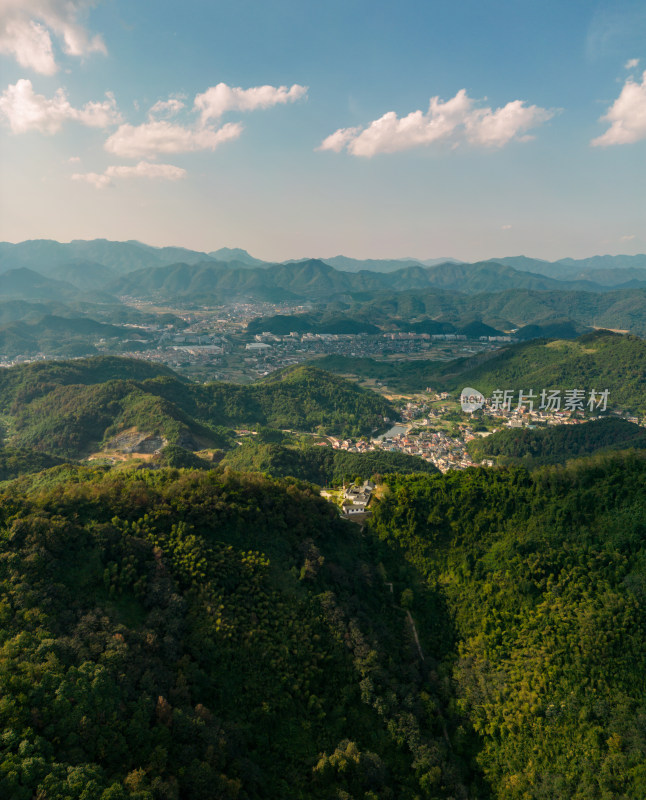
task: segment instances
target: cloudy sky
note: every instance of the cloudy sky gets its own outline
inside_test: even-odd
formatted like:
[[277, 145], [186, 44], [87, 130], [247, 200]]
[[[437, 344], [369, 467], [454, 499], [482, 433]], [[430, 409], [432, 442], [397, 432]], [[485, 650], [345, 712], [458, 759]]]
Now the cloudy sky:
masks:
[[457, 257], [465, 260], [522, 254], [550, 259], [646, 251], [646, 4], [641, 0], [454, 0], [326, 0], [322, 3], [289, 0], [0, 0], [0, 240], [102, 238], [179, 245], [204, 250], [238, 246], [266, 260], [344, 254], [357, 257]]

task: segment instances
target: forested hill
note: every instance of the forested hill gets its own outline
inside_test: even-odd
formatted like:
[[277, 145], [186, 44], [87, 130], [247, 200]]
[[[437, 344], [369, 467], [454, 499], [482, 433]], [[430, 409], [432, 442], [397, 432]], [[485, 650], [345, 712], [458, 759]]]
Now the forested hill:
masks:
[[247, 442], [227, 453], [221, 465], [245, 472], [262, 472], [277, 477], [291, 476], [323, 486], [333, 484], [339, 485], [359, 478], [363, 480], [389, 473], [409, 474], [414, 473], [434, 473], [439, 472], [435, 466], [422, 458], [402, 453], [379, 450], [366, 453], [354, 453], [322, 446], [288, 446], [279, 442], [258, 441], [259, 436]]
[[[448, 738], [470, 739], [449, 707], [446, 685], [420, 659], [399, 594], [414, 578], [402, 558], [391, 577], [356, 525], [340, 521], [335, 510], [305, 487], [227, 473], [137, 472], [116, 476], [81, 470], [46, 473], [30, 498], [13, 493], [1, 499], [6, 517], [0, 536], [0, 650], [2, 758], [0, 796], [20, 800], [38, 797], [71, 800], [213, 800], [368, 798], [412, 800], [419, 796], [466, 797], [467, 786], [479, 786], [478, 774], [471, 774]], [[430, 597], [428, 622], [420, 629], [429, 653], [437, 630]], [[396, 594], [383, 582], [396, 579]]]
[[564, 463], [570, 459], [603, 451], [635, 448], [646, 449], [646, 429], [624, 419], [611, 417], [576, 425], [561, 425], [533, 430], [528, 428], [502, 430], [485, 438], [478, 438], [468, 443], [469, 452], [476, 461], [492, 456], [498, 464], [521, 464], [528, 467]]
[[620, 800], [645, 796], [643, 710], [646, 697], [646, 575], [644, 551], [646, 460], [618, 454], [561, 470], [470, 470], [442, 475], [391, 476], [365, 528], [346, 522], [306, 484], [214, 471], [143, 470], [117, 473], [63, 466], [14, 483], [0, 501], [0, 729], [2, 736], [0, 796], [20, 800], [38, 797], [71, 800], [258, 800], [262, 798], [396, 800]]
[[458, 393], [464, 386], [472, 386], [487, 395], [496, 389], [533, 389], [539, 392], [543, 389], [609, 389], [610, 406], [643, 413], [646, 409], [646, 341], [636, 336], [616, 334], [609, 331], [599, 331], [573, 340], [536, 340], [513, 345], [491, 356], [461, 359], [450, 362], [414, 361], [397, 363], [329, 356], [318, 359], [315, 363], [327, 370], [341, 374], [382, 379], [394, 388], [418, 392], [429, 386]]
[[167, 367], [141, 360], [124, 358], [116, 356], [98, 356], [96, 357], [63, 361], [39, 361], [7, 368], [0, 368], [0, 408], [4, 411], [13, 405], [25, 403], [59, 386], [78, 385], [90, 386], [114, 380], [126, 380], [143, 381], [162, 376], [174, 378], [180, 381], [185, 380]]
[[573, 340], [539, 340], [510, 347], [495, 357], [477, 366], [468, 368], [451, 382], [456, 389], [464, 381], [486, 393], [501, 388], [558, 388], [609, 389], [611, 405], [621, 408], [646, 410], [644, 391], [646, 384], [646, 341], [635, 336], [599, 331]]
[[[529, 474], [521, 470], [470, 470], [439, 476], [389, 477], [389, 491], [374, 511], [369, 530], [397, 554], [405, 556], [423, 578], [423, 586], [446, 611], [445, 636], [454, 643], [451, 655], [441, 661], [451, 672], [455, 706], [467, 721], [462, 730], [475, 729], [479, 744], [470, 751], [491, 788], [491, 794], [470, 795], [508, 800], [624, 800], [646, 796], [644, 713], [646, 698], [646, 571], [645, 567], [646, 461], [643, 456], [616, 456], [575, 463], [570, 469], [550, 468]], [[416, 620], [423, 616], [412, 603]]]
[[14, 367], [0, 371], [0, 411], [3, 415], [7, 443], [17, 447], [28, 447], [66, 457], [79, 458], [108, 442], [121, 432], [131, 430], [165, 439], [192, 449], [222, 445], [223, 428], [254, 425], [351, 435], [364, 435], [384, 426], [384, 417], [395, 418], [396, 412], [380, 395], [361, 389], [351, 382], [312, 367], [300, 367], [285, 371], [267, 380], [245, 386], [225, 383], [195, 384], [182, 380], [170, 370], [135, 360], [99, 357], [69, 362], [51, 362]]

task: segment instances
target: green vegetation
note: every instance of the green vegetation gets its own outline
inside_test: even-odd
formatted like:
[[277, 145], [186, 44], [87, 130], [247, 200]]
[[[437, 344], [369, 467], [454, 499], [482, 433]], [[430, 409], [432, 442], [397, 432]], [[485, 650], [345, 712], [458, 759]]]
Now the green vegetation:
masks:
[[177, 469], [209, 469], [213, 467], [213, 462], [199, 456], [187, 449], [175, 444], [168, 444], [161, 452], [155, 461], [155, 466], [166, 467]]
[[267, 317], [260, 317], [250, 321], [247, 327], [247, 332], [251, 334], [269, 332], [279, 335], [287, 335], [293, 332], [303, 333], [340, 334], [373, 334], [380, 333], [380, 329], [365, 320], [355, 319], [333, 312], [320, 314], [278, 315]]
[[567, 319], [561, 320], [556, 319], [540, 323], [526, 325], [516, 331], [515, 337], [520, 340], [527, 340], [539, 338], [564, 339], [573, 339], [589, 331], [582, 330], [582, 326]]
[[[429, 289], [423, 285], [413, 290], [402, 290], [405, 284], [401, 273], [391, 273], [398, 281], [397, 286], [386, 291], [362, 290], [338, 298], [318, 299], [321, 305], [318, 311], [286, 318], [277, 316], [252, 321], [250, 330], [259, 332], [267, 330], [282, 334], [295, 330], [310, 331], [342, 312], [344, 318], [356, 325], [372, 325], [386, 331], [407, 331], [432, 334], [459, 333], [487, 335], [516, 328], [521, 339], [534, 338], [538, 336], [570, 338], [590, 330], [592, 326], [628, 331], [636, 335], [646, 336], [646, 288], [619, 289], [608, 291], [571, 291], [565, 283], [554, 282], [553, 290], [520, 288], [500, 290], [504, 287], [494, 275], [490, 289], [467, 295], [463, 285], [458, 291], [439, 288]], [[473, 319], [479, 322], [480, 329], [468, 328]], [[411, 278], [411, 270], [404, 271]]]
[[15, 408], [30, 402], [35, 398], [42, 396], [56, 387], [72, 385], [94, 385], [113, 380], [129, 380], [142, 381], [161, 376], [167, 376], [182, 381], [173, 371], [166, 367], [144, 361], [111, 356], [101, 356], [92, 358], [61, 362], [57, 361], [35, 362], [11, 368], [0, 368], [0, 411], [5, 412], [10, 408]]
[[300, 367], [283, 372], [250, 386], [216, 383], [204, 385], [185, 382], [169, 369], [144, 362], [113, 357], [98, 357], [74, 362], [47, 362], [0, 370], [0, 409], [10, 433], [10, 444], [75, 458], [85, 455], [125, 431], [132, 430], [195, 450], [205, 447], [225, 448], [231, 435], [222, 428], [258, 425], [351, 435], [364, 435], [384, 426], [383, 418], [397, 416], [392, 406], [379, 395], [360, 389], [354, 384], [311, 367]]
[[646, 449], [646, 430], [635, 424], [622, 419], [610, 417], [577, 425], [562, 425], [531, 430], [527, 428], [502, 430], [485, 438], [479, 438], [468, 443], [468, 449], [472, 457], [476, 460], [494, 456], [498, 464], [516, 464], [531, 467], [549, 464], [564, 463], [570, 459], [602, 451], [635, 448]]
[[464, 370], [451, 386], [471, 385], [486, 393], [503, 388], [527, 389], [572, 388], [610, 390], [609, 403], [612, 407], [646, 412], [646, 398], [643, 393], [646, 382], [646, 341], [635, 336], [615, 334], [607, 331], [600, 331], [574, 340], [534, 341], [513, 346], [480, 365]]
[[495, 354], [449, 362], [413, 361], [395, 363], [330, 356], [317, 360], [316, 364], [329, 371], [386, 381], [390, 387], [408, 391], [419, 391], [428, 386], [457, 394], [465, 386], [473, 386], [486, 395], [497, 389], [560, 389], [609, 390], [609, 406], [641, 413], [646, 412], [646, 397], [643, 392], [646, 381], [646, 341], [635, 336], [617, 334], [607, 331], [600, 331], [574, 340], [538, 340], [516, 344]]
[[384, 382], [392, 389], [414, 392], [422, 391], [429, 386], [441, 388], [450, 381], [448, 377], [465, 368], [468, 363], [473, 363], [473, 359], [458, 359], [450, 362], [423, 360], [405, 361], [382, 361], [366, 357], [357, 358], [335, 355], [326, 355], [310, 363], [314, 364], [324, 370], [343, 375], [354, 376], [361, 379], [373, 379]]
[[362, 454], [333, 449], [327, 446], [287, 446], [276, 443], [268, 443], [251, 440], [245, 442], [239, 447], [227, 453], [222, 463], [240, 471], [266, 473], [276, 477], [291, 476], [320, 485], [337, 485], [359, 477], [363, 480], [388, 473], [436, 473], [437, 468], [420, 457], [380, 450]]
[[[451, 741], [463, 753], [468, 748], [491, 788], [491, 796], [503, 800], [591, 800], [645, 797], [646, 793], [643, 717], [645, 705], [646, 613], [645, 507], [646, 458], [619, 454], [575, 463], [569, 469], [548, 468], [528, 474], [525, 470], [471, 470], [439, 476], [388, 477], [389, 492], [373, 512], [368, 528], [397, 555], [403, 554], [416, 569], [424, 586], [447, 611], [444, 635], [451, 651], [441, 659], [443, 667], [450, 666], [457, 710], [466, 719]], [[414, 618], [428, 620], [414, 603]], [[470, 728], [477, 732], [477, 741], [467, 742]], [[432, 652], [422, 636], [423, 649]]]
[[65, 463], [63, 459], [49, 454], [24, 448], [14, 448], [0, 447], [0, 481], [11, 480], [25, 474], [35, 473]]
[[387, 476], [371, 519], [362, 528], [344, 520], [305, 483], [236, 473], [227, 467], [195, 471], [168, 469], [117, 471], [61, 466], [14, 481], [0, 499], [0, 734], [0, 796], [18, 800], [140, 800], [283, 799], [440, 800], [622, 800], [646, 795], [643, 720], [646, 697], [646, 563], [644, 547], [646, 457], [620, 453], [531, 472], [517, 468]]
[[[432, 295], [444, 295], [448, 301], [446, 310], [463, 309], [473, 298], [477, 306], [487, 310], [493, 299], [507, 292], [522, 293], [530, 299], [523, 304], [539, 310], [557, 294], [566, 295], [603, 313], [614, 306], [617, 297], [605, 301], [593, 299], [596, 294], [621, 294], [589, 280], [562, 280], [519, 270], [493, 261], [470, 264], [447, 263], [430, 267], [408, 266], [394, 272], [377, 272], [366, 270], [355, 272], [341, 271], [318, 259], [244, 268], [210, 260], [189, 264], [180, 259], [178, 263], [133, 271], [106, 285], [114, 294], [198, 302], [217, 302], [238, 299], [261, 301], [270, 297], [283, 300], [333, 301], [350, 296], [360, 303], [383, 304], [385, 296], [391, 297], [413, 292], [421, 294], [428, 305], [433, 304]], [[529, 321], [537, 321], [536, 314]]]
[[471, 295], [450, 291], [428, 290], [389, 292], [364, 298], [351, 307], [351, 313], [360, 312], [381, 327], [386, 320], [405, 320], [440, 319], [447, 322], [460, 322], [467, 315], [476, 315], [493, 327], [507, 330], [533, 324], [546, 324], [566, 319], [577, 325], [605, 327], [609, 329], [626, 330], [641, 336], [646, 335], [646, 289], [642, 288], [616, 290], [601, 292], [558, 290], [540, 291], [517, 288]]
[[149, 335], [143, 332], [137, 332], [135, 340], [132, 329], [106, 324], [87, 318], [67, 318], [49, 314], [31, 321], [15, 321], [0, 326], [0, 353], [9, 358], [21, 355], [47, 354], [71, 357], [95, 354], [97, 350], [95, 345], [101, 340], [109, 342], [113, 347], [121, 345], [130, 349], [148, 345]]
[[[19, 800], [37, 797], [71, 800], [210, 800], [214, 798], [355, 798], [384, 800], [465, 796], [480, 784], [450, 744], [458, 724], [448, 702], [448, 685], [421, 662], [407, 617], [384, 582], [384, 570], [357, 526], [338, 520], [337, 512], [303, 485], [219, 472], [138, 471], [106, 474], [101, 471], [59, 469], [18, 485], [32, 488], [28, 497], [14, 489], [2, 498], [3, 518], [0, 534], [0, 664], [2, 752], [0, 756], [0, 796]], [[397, 575], [406, 583], [412, 571], [401, 561]], [[405, 605], [423, 603], [421, 594]]]

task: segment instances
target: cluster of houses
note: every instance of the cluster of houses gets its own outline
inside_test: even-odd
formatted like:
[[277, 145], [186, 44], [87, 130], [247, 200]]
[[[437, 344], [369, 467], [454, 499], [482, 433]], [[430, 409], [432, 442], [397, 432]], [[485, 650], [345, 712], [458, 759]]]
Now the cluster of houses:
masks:
[[[349, 439], [343, 440], [330, 437], [330, 442], [334, 448], [356, 453], [364, 453], [381, 450], [419, 456], [432, 463], [444, 472], [450, 469], [463, 469], [474, 464], [466, 449], [466, 443], [475, 437], [473, 432], [469, 429], [462, 430], [461, 438], [453, 438], [443, 431], [429, 432], [422, 432], [415, 436], [410, 436], [403, 427], [401, 433], [395, 434], [379, 439], [353, 441]], [[427, 424], [428, 420], [419, 420], [419, 424]]]
[[370, 513], [369, 509], [367, 508], [376, 485], [371, 480], [366, 480], [362, 485], [352, 484], [344, 489], [342, 507], [342, 511], [345, 516], [366, 515]]
[[469, 428], [462, 431], [462, 438], [453, 438], [443, 431], [429, 432], [423, 432], [416, 436], [410, 436], [406, 433], [386, 439], [379, 443], [380, 447], [385, 450], [418, 456], [435, 465], [440, 471], [444, 472], [450, 469], [463, 469], [475, 465], [466, 449], [467, 442], [476, 437]]

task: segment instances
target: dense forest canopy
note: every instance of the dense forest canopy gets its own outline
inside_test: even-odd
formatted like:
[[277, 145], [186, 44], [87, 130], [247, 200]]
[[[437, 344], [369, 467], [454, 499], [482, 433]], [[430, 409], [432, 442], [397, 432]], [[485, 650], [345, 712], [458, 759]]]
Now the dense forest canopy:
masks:
[[644, 716], [646, 640], [645, 571], [646, 461], [643, 456], [622, 455], [574, 463], [569, 469], [549, 468], [529, 474], [522, 470], [471, 470], [439, 476], [389, 477], [390, 492], [375, 509], [370, 525], [375, 535], [410, 562], [447, 609], [446, 636], [455, 642], [450, 658], [456, 707], [479, 736], [475, 759], [490, 787], [492, 796], [501, 800], [634, 798], [646, 796]]
[[643, 456], [615, 454], [530, 473], [517, 468], [387, 477], [370, 522], [363, 527], [345, 521], [305, 483], [241, 475], [228, 469], [111, 471], [62, 465], [15, 481], [2, 497], [0, 533], [0, 726], [3, 730], [0, 764], [0, 796], [15, 799], [109, 800], [303, 798], [538, 800], [599, 800], [643, 797], [645, 790], [643, 729], [646, 643], [644, 534], [646, 466]]
[[[414, 798], [423, 784], [445, 796], [478, 779], [467, 774], [444, 737], [451, 711], [425, 711], [443, 703], [441, 681], [430, 681], [418, 655], [406, 614], [384, 582], [385, 573], [356, 526], [338, 519], [336, 511], [305, 486], [219, 472], [139, 471], [117, 475], [65, 468], [21, 484], [31, 495], [6, 494], [0, 549], [2, 563], [1, 598], [0, 681], [5, 699], [0, 709], [4, 745], [0, 773], [0, 794], [20, 800], [41, 797], [116, 799], [310, 797]], [[397, 577], [408, 574], [403, 561]]]
[[334, 449], [328, 446], [291, 446], [279, 443], [250, 440], [227, 453], [222, 463], [240, 471], [251, 472], [263, 472], [276, 477], [291, 476], [320, 485], [337, 485], [358, 479], [365, 480], [377, 475], [392, 473], [406, 474], [413, 473], [434, 473], [438, 471], [436, 467], [422, 458], [401, 453], [378, 450], [365, 453], [356, 453]]
[[614, 417], [609, 417], [584, 423], [579, 425], [561, 425], [533, 430], [528, 428], [501, 430], [485, 438], [479, 438], [469, 442], [468, 449], [473, 458], [479, 461], [485, 458], [495, 457], [498, 464], [521, 464], [528, 467], [550, 464], [564, 463], [569, 459], [602, 451], [635, 448], [646, 449], [646, 429], [626, 420]]

